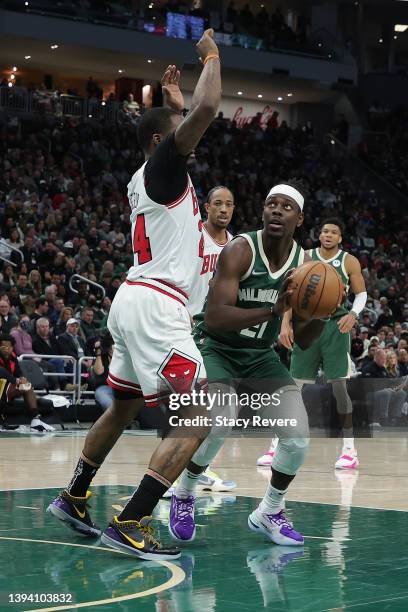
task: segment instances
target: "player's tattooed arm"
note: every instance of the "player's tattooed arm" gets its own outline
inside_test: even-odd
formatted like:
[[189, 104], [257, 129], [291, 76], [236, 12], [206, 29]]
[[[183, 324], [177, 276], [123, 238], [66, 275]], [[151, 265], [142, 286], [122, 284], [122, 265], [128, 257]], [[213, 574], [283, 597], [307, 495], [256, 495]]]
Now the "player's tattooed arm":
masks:
[[[359, 294], [364, 295], [366, 300], [366, 287], [363, 275], [362, 276], [361, 266], [358, 260], [353, 255], [348, 254], [345, 261], [345, 267], [349, 277], [351, 290], [356, 296]], [[337, 324], [340, 332], [343, 333], [348, 333], [354, 326], [358, 318], [359, 312], [355, 313], [352, 309], [349, 313], [340, 318]], [[363, 306], [365, 303], [363, 298], [363, 300]]]
[[236, 306], [240, 280], [250, 267], [252, 262], [252, 251], [246, 239], [238, 237], [224, 247], [218, 259], [216, 274], [210, 287], [205, 317], [205, 323], [214, 330], [237, 331], [271, 320], [274, 316], [269, 308], [256, 308], [244, 309]]
[[[197, 44], [197, 51], [204, 65], [201, 75], [195, 89], [192, 100], [190, 111], [186, 118], [178, 127], [175, 133], [175, 141], [178, 152], [184, 156], [188, 156], [197, 145], [205, 132], [215, 117], [221, 100], [221, 78], [220, 61], [214, 56], [219, 56], [218, 48], [213, 38], [214, 31], [210, 29], [205, 31], [201, 39]], [[213, 58], [206, 62], [206, 58], [210, 56]]]

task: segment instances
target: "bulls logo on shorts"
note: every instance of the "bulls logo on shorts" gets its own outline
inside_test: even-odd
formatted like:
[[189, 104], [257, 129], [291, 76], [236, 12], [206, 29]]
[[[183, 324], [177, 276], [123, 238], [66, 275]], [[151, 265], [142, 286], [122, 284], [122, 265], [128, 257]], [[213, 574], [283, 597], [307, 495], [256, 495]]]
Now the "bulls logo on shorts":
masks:
[[158, 372], [159, 377], [163, 380], [172, 391], [178, 393], [190, 393], [194, 387], [198, 377], [200, 367], [200, 363], [191, 357], [173, 349], [169, 354], [161, 366]]

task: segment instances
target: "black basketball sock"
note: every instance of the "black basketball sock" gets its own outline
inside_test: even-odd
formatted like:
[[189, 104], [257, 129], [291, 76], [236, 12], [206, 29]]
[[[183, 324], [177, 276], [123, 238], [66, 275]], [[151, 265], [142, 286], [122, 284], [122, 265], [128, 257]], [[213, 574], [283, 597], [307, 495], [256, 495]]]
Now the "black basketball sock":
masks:
[[72, 496], [77, 497], [85, 497], [89, 486], [93, 479], [99, 468], [91, 465], [82, 457], [81, 457], [78, 462], [72, 479], [67, 488], [67, 490]]
[[169, 487], [150, 475], [145, 474], [138, 488], [121, 513], [118, 517], [118, 521], [134, 520], [138, 521], [145, 516], [150, 516], [153, 510], [161, 498]]

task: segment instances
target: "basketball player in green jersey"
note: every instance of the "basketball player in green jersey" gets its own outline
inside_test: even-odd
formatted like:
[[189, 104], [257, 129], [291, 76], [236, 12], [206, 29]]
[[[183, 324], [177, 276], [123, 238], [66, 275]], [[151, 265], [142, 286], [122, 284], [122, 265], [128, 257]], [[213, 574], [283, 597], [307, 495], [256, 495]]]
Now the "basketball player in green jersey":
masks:
[[[223, 386], [228, 391], [235, 390], [239, 381], [251, 392], [279, 393], [279, 411], [287, 417], [296, 419], [298, 425], [292, 429], [278, 426], [275, 430], [280, 439], [272, 467], [272, 478], [261, 504], [249, 517], [248, 524], [253, 531], [267, 535], [276, 545], [303, 545], [304, 538], [287, 519], [284, 510], [284, 496], [290, 483], [303, 463], [309, 442], [308, 420], [299, 389], [271, 346], [278, 336], [283, 313], [289, 308], [288, 301], [294, 289], [288, 272], [304, 262], [304, 250], [292, 239], [296, 229], [302, 224], [304, 199], [300, 185], [293, 182], [274, 186], [266, 198], [263, 215], [264, 229], [237, 236], [225, 247], [219, 257], [216, 273], [210, 289], [205, 315], [196, 317], [195, 337], [204, 360], [211, 392]], [[217, 453], [224, 441], [213, 432], [194, 455], [183, 475], [171, 502], [169, 529], [172, 536], [179, 541], [192, 541], [195, 536], [194, 507], [194, 493], [197, 474], [203, 471]], [[321, 333], [325, 323], [320, 321], [304, 321], [293, 317], [294, 338], [304, 349]]]
[[[359, 261], [353, 256], [340, 248], [342, 240], [343, 224], [338, 218], [327, 218], [321, 227], [319, 239], [321, 246], [308, 252], [312, 260], [324, 262], [332, 266], [340, 276], [348, 291], [350, 287], [355, 296], [352, 308], [349, 312], [343, 303], [326, 323], [321, 335], [308, 349], [303, 350], [294, 342], [290, 372], [299, 385], [314, 382], [321, 365], [327, 380], [331, 383], [343, 429], [343, 449], [334, 467], [338, 469], [356, 469], [359, 465], [353, 437], [352, 416], [352, 403], [348, 394], [346, 383], [351, 374], [350, 343], [350, 333], [366, 303], [367, 295]], [[293, 344], [293, 333], [290, 320], [292, 314], [288, 311], [283, 318], [280, 340], [285, 347], [291, 348]], [[273, 457], [275, 440], [267, 454]]]

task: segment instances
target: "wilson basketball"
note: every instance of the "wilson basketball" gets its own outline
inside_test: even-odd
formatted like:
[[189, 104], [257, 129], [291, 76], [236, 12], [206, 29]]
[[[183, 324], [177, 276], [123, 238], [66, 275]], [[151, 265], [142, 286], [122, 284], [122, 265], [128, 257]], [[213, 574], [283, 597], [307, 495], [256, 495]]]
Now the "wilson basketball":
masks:
[[290, 301], [293, 309], [304, 319], [316, 319], [329, 317], [336, 309], [338, 304], [342, 302], [344, 287], [342, 280], [333, 267], [322, 262], [314, 261], [310, 261], [305, 263], [298, 268], [294, 270], [293, 279], [297, 286], [296, 287]]

